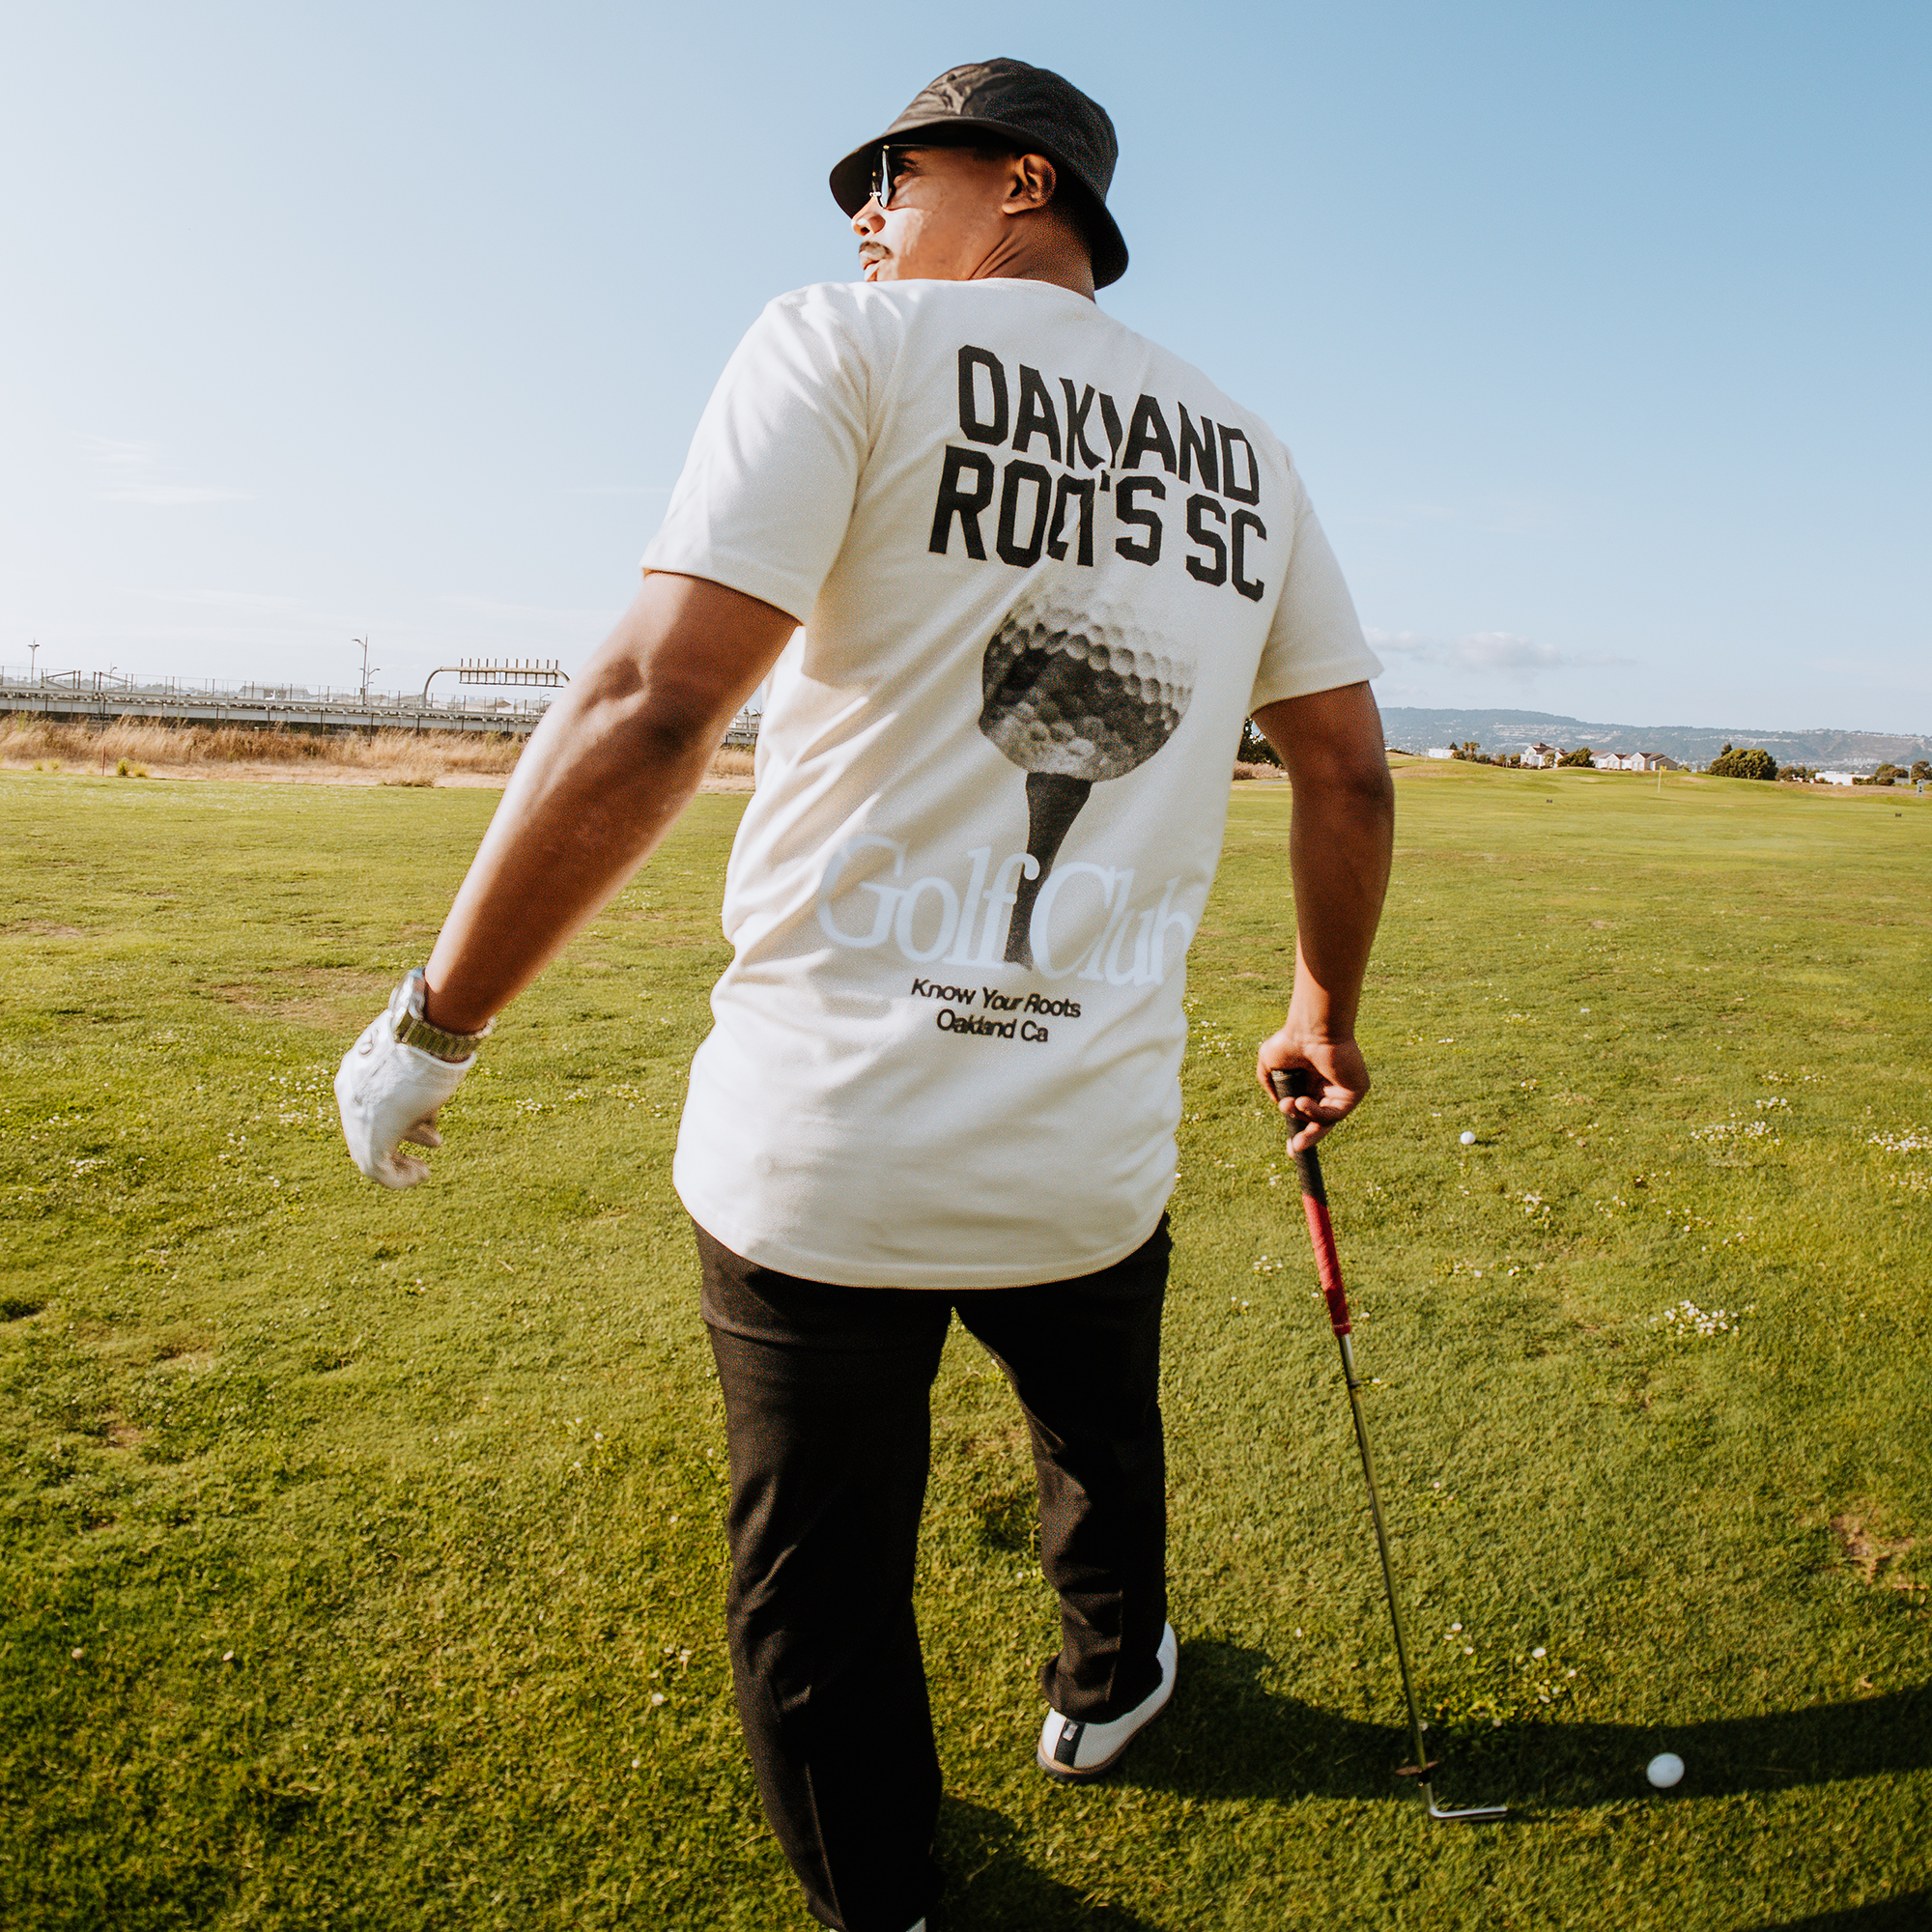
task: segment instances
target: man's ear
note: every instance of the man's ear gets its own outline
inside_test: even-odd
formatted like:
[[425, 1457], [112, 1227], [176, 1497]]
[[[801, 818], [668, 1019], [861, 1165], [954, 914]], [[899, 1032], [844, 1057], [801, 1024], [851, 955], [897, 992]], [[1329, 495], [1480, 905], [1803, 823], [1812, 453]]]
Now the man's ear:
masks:
[[1017, 213], [1045, 207], [1052, 199], [1057, 182], [1056, 171], [1052, 162], [1043, 155], [1030, 154], [1016, 156], [1012, 162], [1008, 194], [1003, 212]]

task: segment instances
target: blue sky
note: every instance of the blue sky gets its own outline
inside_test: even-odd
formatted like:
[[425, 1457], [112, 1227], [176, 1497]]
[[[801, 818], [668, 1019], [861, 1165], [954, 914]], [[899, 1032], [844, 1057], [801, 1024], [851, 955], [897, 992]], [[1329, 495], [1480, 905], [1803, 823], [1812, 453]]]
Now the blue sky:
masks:
[[1619, 722], [1932, 730], [1932, 620], [1928, 620], [1927, 118], [1932, 10], [1918, 4], [1165, 5], [1038, 5], [997, 33], [941, 9], [676, 5], [126, 5], [20, 0], [0, 22], [0, 662], [50, 666], [353, 684], [365, 630], [387, 689], [461, 655], [582, 656], [624, 604], [707, 390], [738, 334], [773, 293], [854, 271], [850, 236], [823, 185], [827, 167], [949, 64], [1004, 53], [1060, 69], [1109, 106], [1124, 148], [1112, 200], [1135, 260], [1103, 305], [1202, 366], [1290, 441], [1386, 663], [1384, 703], [1519, 705]]

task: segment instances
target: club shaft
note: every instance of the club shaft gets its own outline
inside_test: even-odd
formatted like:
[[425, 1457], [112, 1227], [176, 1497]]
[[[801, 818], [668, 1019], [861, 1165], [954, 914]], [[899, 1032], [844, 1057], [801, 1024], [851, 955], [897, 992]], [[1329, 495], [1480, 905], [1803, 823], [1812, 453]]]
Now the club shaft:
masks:
[[[1410, 1729], [1415, 1774], [1431, 1819], [1455, 1822], [1492, 1822], [1507, 1816], [1506, 1805], [1445, 1809], [1436, 1804], [1432, 1788], [1422, 1722], [1410, 1666], [1406, 1632], [1378, 1486], [1351, 1340], [1352, 1324], [1328, 1209], [1319, 1152], [1313, 1145], [1293, 1153], [1319, 1275], [1340, 1353], [1378, 1546]], [[1306, 1075], [1276, 1070], [1268, 1077], [1278, 1101], [1310, 1090]], [[1295, 1123], [1291, 1122], [1291, 1151]]]
[[1377, 1543], [1409, 1722], [1414, 1762], [1425, 1800], [1434, 1807], [1420, 1710], [1413, 1684], [1406, 1635], [1375, 1471], [1374, 1459], [1352, 1350], [1352, 1323], [1330, 1218], [1319, 1153], [1313, 1146], [1294, 1155], [1318, 1273], [1339, 1349]]
[[[1350, 1336], [1345, 1333], [1337, 1337], [1378, 1553], [1410, 1729], [1414, 1765], [1425, 1768], [1428, 1763], [1421, 1718], [1410, 1667], [1406, 1635], [1374, 1466], [1374, 1459]], [[1419, 1777], [1425, 1799], [1434, 1804], [1426, 1769]]]

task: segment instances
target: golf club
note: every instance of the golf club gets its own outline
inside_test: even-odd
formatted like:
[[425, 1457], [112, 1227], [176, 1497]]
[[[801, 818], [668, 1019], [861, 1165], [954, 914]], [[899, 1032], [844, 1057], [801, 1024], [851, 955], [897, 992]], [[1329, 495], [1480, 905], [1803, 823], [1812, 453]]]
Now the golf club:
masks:
[[[1331, 1224], [1319, 1155], [1314, 1146], [1293, 1154], [1321, 1287], [1339, 1349], [1368, 1495], [1393, 1628], [1395, 1646], [1407, 1710], [1414, 1762], [1400, 1768], [1399, 1776], [1415, 1776], [1432, 1819], [1440, 1822], [1484, 1822], [1503, 1818], [1509, 1807], [1500, 1805], [1455, 1809], [1436, 1804], [1430, 1775], [1438, 1766], [1427, 1757], [1421, 1718], [1408, 1657], [1406, 1639], [1378, 1488], [1351, 1342], [1351, 1320]], [[1278, 1099], [1313, 1092], [1304, 1074], [1274, 1070], [1268, 1077]]]

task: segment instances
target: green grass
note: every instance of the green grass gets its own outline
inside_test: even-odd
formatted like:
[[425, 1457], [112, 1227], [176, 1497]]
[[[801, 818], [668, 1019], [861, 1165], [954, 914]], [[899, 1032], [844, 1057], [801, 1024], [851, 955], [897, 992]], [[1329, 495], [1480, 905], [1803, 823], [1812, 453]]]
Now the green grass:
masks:
[[[955, 1335], [941, 1379], [920, 1601], [948, 1783], [944, 1928], [1918, 1926], [1932, 1910], [1932, 1394], [1923, 1279], [1931, 1231], [1932, 800], [1452, 766], [1402, 772], [1398, 867], [1364, 1027], [1378, 1091], [1326, 1159], [1426, 1701], [1450, 1750], [1442, 1796], [1519, 1807], [1501, 1828], [1431, 1828], [1390, 1774], [1406, 1753], [1358, 1470], [1286, 1161], [1249, 1078], [1289, 962], [1285, 786], [1237, 786], [1220, 884], [1197, 948], [1167, 1366], [1180, 1695], [1114, 1782], [1067, 1792], [1030, 1768], [1053, 1607], [1032, 1561], [1028, 1472], [1009, 1397], [976, 1349]], [[0, 1281], [0, 1924], [41, 1927], [809, 1927], [755, 1807], [722, 1658], [722, 1426], [668, 1158], [688, 1059], [706, 1026], [722, 865], [742, 800], [705, 797], [638, 883], [512, 1016], [455, 1104], [432, 1183], [399, 1197], [357, 1182], [337, 1142], [327, 1083], [342, 1047], [428, 944], [495, 794], [122, 782], [0, 773], [0, 1163], [7, 1269]], [[1667, 1747], [1690, 1765], [1677, 1794], [1651, 1795], [1640, 1767]], [[1708, 1336], [1662, 1318], [1682, 1302], [1738, 1318]]]

